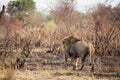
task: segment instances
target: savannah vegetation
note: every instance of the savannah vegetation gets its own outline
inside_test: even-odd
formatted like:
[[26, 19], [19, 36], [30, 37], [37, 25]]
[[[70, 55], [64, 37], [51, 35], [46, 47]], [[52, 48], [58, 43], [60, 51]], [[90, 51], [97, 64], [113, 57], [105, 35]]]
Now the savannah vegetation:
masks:
[[[114, 7], [107, 5], [103, 4], [99, 4], [85, 13], [80, 12], [75, 9], [76, 4], [74, 0], [61, 0], [49, 11], [50, 12], [45, 14], [36, 10], [36, 5], [34, 1], [35, 0], [18, 0], [14, 1], [10, 1], [7, 6], [3, 5], [1, 8], [3, 9], [0, 12], [0, 79], [11, 80], [39, 80], [43, 79], [52, 80], [88, 80], [96, 80], [100, 79], [107, 80], [119, 80], [120, 78], [120, 3]], [[68, 36], [73, 36], [78, 39], [86, 41], [90, 41], [93, 45], [95, 49], [95, 70], [94, 68], [95, 73], [94, 74], [90, 72], [89, 62], [89, 58], [88, 56], [85, 62], [86, 67], [84, 67], [82, 71], [76, 71], [72, 70], [72, 67], [70, 59], [68, 59], [67, 67], [64, 59], [64, 53], [62, 45], [62, 40], [66, 37], [70, 37]], [[111, 3], [115, 0], [108, 1], [110, 0], [106, 0], [106, 2]], [[82, 63], [78, 62], [78, 67], [80, 67]], [[10, 15], [6, 15], [7, 12]]]

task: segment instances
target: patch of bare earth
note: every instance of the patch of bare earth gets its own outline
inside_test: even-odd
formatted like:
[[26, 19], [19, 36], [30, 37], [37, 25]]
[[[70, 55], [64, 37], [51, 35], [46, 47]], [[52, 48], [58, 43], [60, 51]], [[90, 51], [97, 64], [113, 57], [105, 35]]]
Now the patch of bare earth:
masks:
[[[89, 59], [90, 58], [86, 59], [85, 66], [82, 71], [74, 71], [72, 70], [72, 66], [70, 61], [70, 59], [67, 67], [65, 64], [64, 59], [64, 55], [62, 53], [52, 52], [47, 52], [47, 49], [35, 49], [32, 54], [30, 54], [29, 58], [27, 58], [24, 69], [18, 70], [1, 70], [0, 73], [0, 80], [120, 80], [120, 67], [119, 57], [114, 57], [116, 58], [110, 57], [100, 57], [96, 56], [95, 63], [95, 72], [93, 73], [90, 72]], [[80, 68], [80, 64], [82, 63], [79, 63], [78, 68]]]

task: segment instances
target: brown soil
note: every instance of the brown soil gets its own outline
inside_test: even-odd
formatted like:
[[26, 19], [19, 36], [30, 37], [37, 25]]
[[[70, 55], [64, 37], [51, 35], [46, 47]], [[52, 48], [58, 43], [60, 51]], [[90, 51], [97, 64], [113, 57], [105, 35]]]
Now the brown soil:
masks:
[[[72, 70], [72, 66], [70, 61], [70, 59], [68, 64], [67, 67], [64, 60], [64, 56], [63, 53], [53, 52], [47, 52], [47, 49], [40, 49], [42, 50], [37, 49], [39, 50], [34, 50], [32, 54], [30, 54], [29, 58], [27, 58], [24, 69], [18, 70], [14, 70], [14, 73], [11, 73], [14, 75], [11, 75], [13, 80], [120, 80], [120, 57], [110, 57], [112, 56], [106, 57], [102, 57], [96, 56], [95, 59], [95, 72], [93, 73], [90, 72], [90, 68], [91, 68], [89, 65], [89, 58], [88, 56], [85, 62], [85, 66], [82, 71], [77, 71], [79, 70], [74, 71]], [[2, 71], [4, 72], [0, 71], [0, 80], [7, 80], [6, 75], [9, 76], [8, 71], [9, 70], [7, 70]], [[80, 64], [82, 64], [79, 62], [78, 68], [80, 68]], [[13, 70], [11, 71], [9, 71], [9, 73], [13, 72]], [[9, 78], [8, 80], [10, 80]]]

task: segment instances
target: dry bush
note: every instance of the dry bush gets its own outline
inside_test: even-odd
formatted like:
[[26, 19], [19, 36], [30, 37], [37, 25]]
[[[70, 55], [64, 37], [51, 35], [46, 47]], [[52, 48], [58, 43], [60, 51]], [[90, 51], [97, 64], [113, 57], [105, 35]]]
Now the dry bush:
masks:
[[[45, 28], [43, 29], [42, 23], [42, 19], [39, 13], [35, 12], [32, 16], [26, 17], [25, 16], [23, 23], [20, 23], [23, 21], [21, 21], [15, 16], [11, 16], [8, 18], [5, 14], [5, 8], [3, 5], [3, 8], [1, 12], [0, 13], [0, 60], [3, 61], [6, 66], [11, 67], [17, 63], [15, 62], [19, 59], [24, 58], [22, 57], [21, 57], [23, 53], [22, 52], [24, 49], [25, 48], [29, 49], [31, 52], [33, 47], [37, 45], [39, 48], [42, 45], [46, 44], [45, 42], [46, 38], [45, 40], [46, 36], [47, 38]], [[38, 28], [33, 28], [33, 26], [36, 27], [40, 27]], [[19, 54], [21, 56], [15, 56]], [[38, 44], [39, 42], [39, 46]]]
[[[4, 16], [2, 18], [1, 16], [0, 27], [0, 59], [3, 63], [5, 66], [3, 67], [8, 67], [6, 66], [10, 67], [8, 68], [15, 67], [17, 60], [17, 59], [22, 58], [23, 58], [22, 53], [23, 55], [22, 50], [23, 52], [25, 47], [26, 48], [32, 50], [31, 46], [32, 46], [31, 42], [32, 38], [27, 35], [25, 35], [25, 38], [21, 37], [20, 33], [23, 28], [21, 24], [18, 19], [11, 16], [9, 19], [5, 14], [5, 12], [4, 12], [1, 14], [0, 15]], [[22, 34], [24, 35], [23, 32]], [[18, 51], [21, 50], [20, 52]]]
[[[71, 4], [73, 4], [72, 0], [68, 1], [61, 1], [62, 6], [57, 7], [56, 9], [52, 11], [52, 14], [54, 14], [56, 19], [57, 27], [54, 32], [53, 35], [54, 38], [51, 40], [56, 44], [60, 44], [59, 42], [66, 36], [74, 36], [83, 40], [87, 40], [91, 41], [94, 45], [96, 49], [96, 53], [102, 55], [108, 55], [106, 54], [114, 55], [119, 53], [120, 51], [119, 46], [120, 48], [120, 42], [119, 38], [120, 34], [119, 27], [119, 7], [116, 7], [112, 9], [110, 6], [106, 7], [106, 6], [102, 4], [98, 5], [98, 8], [93, 11], [92, 14], [86, 14], [88, 15], [80, 14], [81, 13], [74, 15], [72, 14], [75, 13], [74, 8]], [[112, 21], [116, 21], [115, 23]], [[74, 18], [77, 17], [79, 18]], [[76, 21], [77, 19], [77, 23]], [[62, 14], [63, 13], [65, 14]]]
[[[106, 55], [108, 54], [115, 55], [115, 54], [119, 55], [120, 49], [119, 50], [120, 44], [119, 46], [120, 42], [119, 38], [120, 34], [119, 25], [119, 21], [120, 19], [116, 17], [119, 17], [119, 13], [120, 13], [118, 10], [119, 10], [119, 7], [113, 8], [113, 10], [110, 6], [106, 7], [105, 5], [101, 4], [99, 5], [98, 6], [97, 10], [96, 10], [92, 13], [95, 25], [95, 31], [96, 39], [95, 44], [97, 53], [101, 54], [102, 55]], [[116, 22], [115, 24], [113, 21], [113, 20]], [[112, 17], [114, 18], [111, 18]]]

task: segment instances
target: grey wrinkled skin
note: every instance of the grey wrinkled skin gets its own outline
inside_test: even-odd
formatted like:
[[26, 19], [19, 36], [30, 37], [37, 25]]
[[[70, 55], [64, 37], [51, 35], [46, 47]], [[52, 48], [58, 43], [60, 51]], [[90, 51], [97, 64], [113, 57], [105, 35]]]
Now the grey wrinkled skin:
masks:
[[75, 58], [79, 58], [79, 57], [83, 58], [84, 56], [89, 54], [89, 48], [86, 43], [87, 42], [79, 41], [71, 45], [69, 54], [71, 58], [72, 57]]

